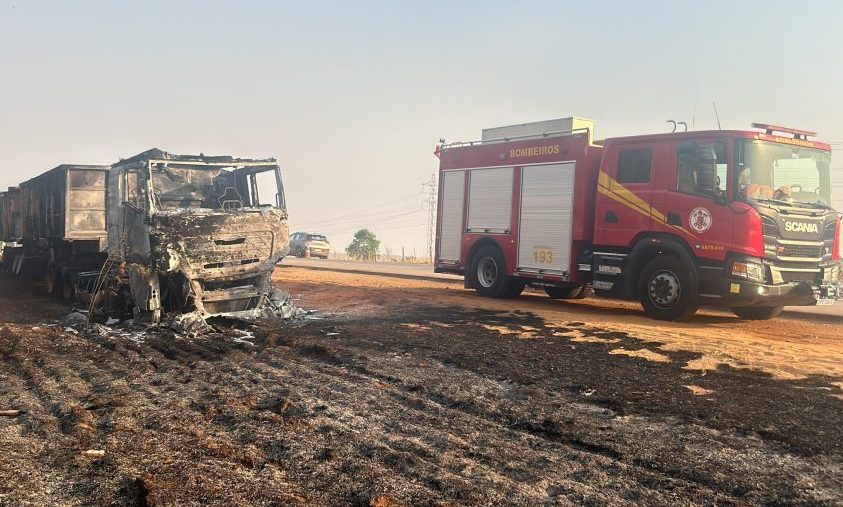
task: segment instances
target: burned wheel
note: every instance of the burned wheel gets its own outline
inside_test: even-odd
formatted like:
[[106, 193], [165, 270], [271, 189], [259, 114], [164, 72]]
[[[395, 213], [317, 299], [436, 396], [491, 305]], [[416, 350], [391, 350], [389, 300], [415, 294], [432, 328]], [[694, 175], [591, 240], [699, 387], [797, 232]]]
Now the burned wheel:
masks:
[[677, 321], [688, 319], [696, 313], [699, 305], [697, 293], [697, 283], [693, 266], [686, 266], [678, 258], [667, 255], [660, 255], [646, 264], [639, 280], [638, 295], [643, 308], [653, 318], [659, 320]]

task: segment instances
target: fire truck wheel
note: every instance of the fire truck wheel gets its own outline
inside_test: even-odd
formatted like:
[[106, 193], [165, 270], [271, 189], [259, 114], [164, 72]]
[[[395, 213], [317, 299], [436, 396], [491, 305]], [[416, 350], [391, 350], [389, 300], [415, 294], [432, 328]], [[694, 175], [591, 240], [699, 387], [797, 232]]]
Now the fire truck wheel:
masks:
[[549, 287], [545, 287], [545, 291], [551, 299], [581, 299], [580, 294], [588, 291], [584, 285], [576, 284], [572, 285]]
[[783, 308], [782, 306], [776, 306], [774, 307], [735, 307], [731, 308], [732, 312], [740, 318], [746, 320], [767, 320], [776, 317], [782, 312]]
[[474, 288], [480, 296], [495, 298], [515, 297], [513, 283], [518, 283], [510, 278], [507, 274], [506, 261], [500, 249], [494, 246], [487, 246], [482, 248], [473, 256], [469, 270], [474, 279]]
[[526, 286], [525, 282], [515, 279], [510, 279], [510, 287], [508, 292], [505, 297], [510, 298], [515, 298], [520, 296], [523, 292]]
[[675, 321], [686, 320], [695, 314], [699, 306], [696, 281], [688, 272], [688, 267], [683, 265], [680, 260], [675, 257], [667, 255], [660, 255], [645, 265], [641, 275], [639, 287], [639, 299], [646, 312], [653, 318], [659, 320]]
[[574, 299], [585, 299], [593, 296], [594, 294], [594, 289], [590, 286], [584, 286]]

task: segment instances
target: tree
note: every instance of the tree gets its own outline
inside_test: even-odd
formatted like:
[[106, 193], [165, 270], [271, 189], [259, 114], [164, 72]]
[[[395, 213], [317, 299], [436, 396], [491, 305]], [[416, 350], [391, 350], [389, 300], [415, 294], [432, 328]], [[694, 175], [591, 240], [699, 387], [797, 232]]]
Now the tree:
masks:
[[363, 260], [375, 260], [380, 246], [380, 240], [377, 239], [374, 233], [367, 229], [362, 229], [356, 232], [351, 243], [346, 249], [347, 254], [354, 259]]

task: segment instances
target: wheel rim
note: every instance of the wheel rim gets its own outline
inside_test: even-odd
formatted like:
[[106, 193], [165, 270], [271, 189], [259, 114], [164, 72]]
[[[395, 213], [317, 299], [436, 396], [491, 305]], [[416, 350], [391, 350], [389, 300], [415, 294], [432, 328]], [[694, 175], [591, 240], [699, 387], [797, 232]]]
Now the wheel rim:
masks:
[[650, 300], [657, 306], [661, 308], [671, 308], [677, 303], [681, 295], [681, 284], [677, 275], [671, 271], [666, 270], [656, 273], [651, 277], [648, 289]]
[[477, 279], [481, 286], [485, 288], [491, 287], [496, 283], [498, 276], [498, 269], [497, 264], [493, 258], [489, 257], [485, 257], [478, 262], [477, 273]]

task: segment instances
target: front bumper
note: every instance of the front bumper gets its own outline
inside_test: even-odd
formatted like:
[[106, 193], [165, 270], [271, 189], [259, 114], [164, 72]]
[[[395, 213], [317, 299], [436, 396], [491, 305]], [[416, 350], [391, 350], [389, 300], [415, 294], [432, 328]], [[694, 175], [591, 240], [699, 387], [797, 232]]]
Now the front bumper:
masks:
[[327, 258], [329, 253], [329, 248], [322, 248], [308, 247], [307, 252], [308, 250], [308, 256], [313, 257], [322, 257]]
[[724, 279], [722, 292], [725, 305], [731, 307], [754, 306], [809, 306], [816, 305], [818, 299], [838, 299], [843, 298], [843, 293], [840, 287], [834, 284], [815, 285], [803, 282], [772, 285], [737, 279]]

